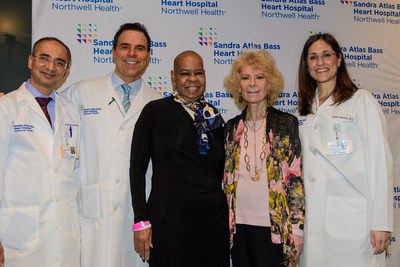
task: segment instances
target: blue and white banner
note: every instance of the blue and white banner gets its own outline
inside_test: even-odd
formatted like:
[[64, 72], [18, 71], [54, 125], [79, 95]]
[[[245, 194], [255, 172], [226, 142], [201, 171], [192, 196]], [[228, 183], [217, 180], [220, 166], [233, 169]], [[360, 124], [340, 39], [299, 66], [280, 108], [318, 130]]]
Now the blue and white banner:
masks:
[[203, 56], [207, 75], [207, 99], [219, 108], [226, 121], [240, 112], [223, 86], [223, 78], [228, 74], [231, 64], [244, 49], [268, 49], [274, 56], [285, 79], [285, 91], [275, 103], [276, 108], [294, 114], [297, 104], [296, 83], [298, 63], [303, 44], [310, 35], [317, 32], [330, 32], [337, 38], [342, 47], [350, 74], [357, 85], [371, 91], [379, 102], [388, 122], [390, 134], [390, 144], [394, 158], [394, 182], [395, 231], [392, 238], [392, 244], [388, 260], [391, 267], [400, 266], [400, 154], [400, 142], [398, 136], [400, 129], [400, 52], [400, 1], [388, 0], [384, 1], [304, 0], [196, 0], [57, 0], [33, 0], [33, 42], [43, 36], [55, 36], [66, 42], [72, 51], [73, 64], [70, 76], [63, 86], [66, 87], [79, 80], [105, 75], [114, 69], [111, 52], [113, 35], [121, 24], [128, 22], [140, 22], [146, 25], [153, 40], [151, 48], [151, 63], [143, 78], [149, 86], [164, 96], [171, 94], [170, 72], [174, 57], [183, 50], [193, 49]]

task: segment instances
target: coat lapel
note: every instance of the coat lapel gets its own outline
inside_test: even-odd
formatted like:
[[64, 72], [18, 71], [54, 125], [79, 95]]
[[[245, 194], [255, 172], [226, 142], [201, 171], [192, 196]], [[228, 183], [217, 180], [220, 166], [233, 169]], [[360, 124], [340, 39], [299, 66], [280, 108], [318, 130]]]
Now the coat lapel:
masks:
[[112, 117], [109, 119], [116, 119], [120, 120], [122, 117], [124, 121], [125, 120], [127, 116], [125, 113], [123, 106], [120, 99], [117, 94], [116, 90], [113, 88], [111, 74], [105, 79], [104, 83], [104, 87], [99, 90], [100, 93], [104, 95], [98, 98], [102, 100], [100, 101], [105, 101], [105, 103], [97, 103], [100, 104], [108, 109], [112, 110], [112, 112], [108, 114]]
[[129, 117], [135, 116], [133, 117], [139, 116], [140, 113], [143, 108], [149, 101], [148, 97], [146, 93], [146, 89], [147, 89], [143, 83], [143, 81], [141, 87], [132, 104], [131, 107], [128, 112]]
[[58, 96], [58, 94], [57, 93], [56, 100], [55, 118], [54, 127], [54, 132], [56, 135], [59, 131], [62, 124], [63, 123], [66, 112], [66, 109], [65, 104]]
[[43, 111], [38, 103], [31, 93], [26, 89], [25, 82], [20, 88], [20, 89], [17, 94], [17, 101], [18, 103], [22, 102], [26, 102], [26, 105], [44, 121], [50, 126], [46, 117]]

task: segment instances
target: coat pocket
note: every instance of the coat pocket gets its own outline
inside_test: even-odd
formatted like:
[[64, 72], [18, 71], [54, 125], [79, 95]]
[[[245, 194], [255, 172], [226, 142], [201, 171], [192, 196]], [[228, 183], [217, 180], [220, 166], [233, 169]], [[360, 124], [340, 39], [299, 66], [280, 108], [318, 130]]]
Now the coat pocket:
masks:
[[349, 240], [357, 240], [365, 237], [367, 230], [367, 202], [364, 198], [346, 197], [327, 197], [327, 204], [326, 229], [329, 235], [333, 237], [333, 238]]
[[39, 209], [38, 205], [33, 207], [6, 208], [2, 208], [0, 212], [0, 238], [3, 246], [9, 249], [20, 250], [27, 250], [32, 249], [38, 244], [39, 240]]
[[96, 219], [100, 217], [100, 184], [96, 184], [86, 185], [82, 185], [81, 190], [81, 215], [84, 217], [89, 218]]

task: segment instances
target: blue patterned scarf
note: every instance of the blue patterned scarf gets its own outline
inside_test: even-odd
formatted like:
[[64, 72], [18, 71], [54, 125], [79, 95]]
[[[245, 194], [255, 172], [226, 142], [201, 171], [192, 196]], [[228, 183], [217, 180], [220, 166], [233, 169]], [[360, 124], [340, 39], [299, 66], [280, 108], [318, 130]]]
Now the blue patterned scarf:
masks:
[[197, 144], [199, 151], [200, 155], [206, 155], [208, 150], [210, 149], [210, 140], [215, 139], [211, 132], [212, 130], [216, 129], [224, 124], [224, 120], [218, 110], [212, 105], [206, 102], [204, 95], [195, 101], [191, 102], [185, 99], [179, 95], [177, 91], [174, 91], [174, 97], [175, 101], [182, 104], [188, 108], [195, 111], [194, 118], [194, 125], [197, 131]]

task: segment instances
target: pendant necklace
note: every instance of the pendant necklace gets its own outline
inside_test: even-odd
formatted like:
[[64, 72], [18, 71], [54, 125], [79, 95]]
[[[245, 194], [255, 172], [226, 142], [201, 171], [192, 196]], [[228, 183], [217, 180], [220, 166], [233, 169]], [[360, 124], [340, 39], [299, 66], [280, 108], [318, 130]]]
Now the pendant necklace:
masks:
[[[264, 159], [266, 158], [266, 147], [267, 143], [266, 130], [266, 115], [265, 117], [262, 121], [260, 126], [256, 130], [256, 121], [253, 121], [253, 129], [249, 126], [247, 120], [245, 123], [243, 131], [244, 139], [244, 147], [246, 150], [245, 157], [244, 155], [244, 160], [246, 164], [246, 169], [249, 173], [250, 177], [252, 181], [258, 181], [260, 178], [262, 174], [263, 166]], [[249, 129], [253, 132], [254, 158], [255, 161], [254, 166], [254, 174], [251, 173], [250, 157], [248, 156], [247, 149], [249, 145], [248, 136]], [[257, 164], [256, 145], [256, 134], [262, 127], [263, 129], [262, 148], [260, 153], [259, 158], [261, 160], [261, 164], [260, 168]]]

